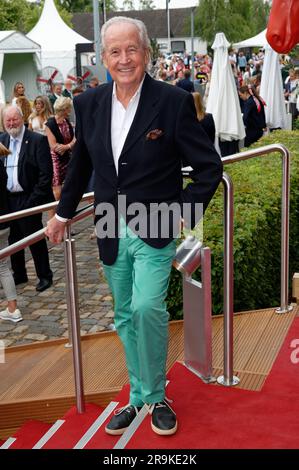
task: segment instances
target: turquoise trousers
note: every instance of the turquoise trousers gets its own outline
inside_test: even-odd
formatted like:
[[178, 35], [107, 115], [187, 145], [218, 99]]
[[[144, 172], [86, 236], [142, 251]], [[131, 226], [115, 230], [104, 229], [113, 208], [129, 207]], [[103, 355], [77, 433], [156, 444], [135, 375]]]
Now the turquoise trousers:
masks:
[[119, 250], [116, 262], [111, 266], [103, 265], [105, 275], [111, 289], [114, 299], [114, 313], [115, 327], [124, 347], [130, 382], [130, 405], [141, 406], [145, 403], [155, 403], [163, 400], [165, 396], [166, 366], [168, 343], [168, 314], [165, 301], [171, 268], [176, 249], [175, 240], [171, 241], [167, 246], [161, 249], [154, 248], [148, 245], [140, 239], [126, 226], [125, 222], [121, 219], [120, 228]]

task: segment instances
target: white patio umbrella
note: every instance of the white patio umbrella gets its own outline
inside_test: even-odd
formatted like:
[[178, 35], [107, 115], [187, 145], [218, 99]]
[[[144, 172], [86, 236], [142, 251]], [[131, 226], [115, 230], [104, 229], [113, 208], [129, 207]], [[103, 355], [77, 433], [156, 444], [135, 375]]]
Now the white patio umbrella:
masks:
[[[233, 75], [232, 69], [229, 61], [228, 52], [229, 43], [223, 33], [217, 33], [212, 47], [215, 51], [214, 56], [209, 94], [207, 105], [207, 112], [212, 114], [214, 119], [216, 131], [216, 140], [227, 141], [240, 140], [245, 138], [245, 130], [242, 118], [240, 104], [235, 81]], [[216, 141], [215, 146], [218, 146]]]
[[281, 128], [283, 129], [287, 128], [287, 117], [283, 90], [283, 86], [278, 54], [273, 50], [268, 43], [265, 47], [265, 53], [260, 90], [260, 95], [266, 103], [265, 112], [267, 126], [270, 128]]

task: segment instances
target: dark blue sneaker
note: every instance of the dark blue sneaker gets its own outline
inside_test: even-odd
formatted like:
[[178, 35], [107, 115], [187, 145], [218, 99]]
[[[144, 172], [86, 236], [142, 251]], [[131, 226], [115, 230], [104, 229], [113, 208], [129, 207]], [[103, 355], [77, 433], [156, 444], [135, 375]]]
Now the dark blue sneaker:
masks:
[[156, 433], [160, 435], [170, 435], [174, 434], [177, 430], [177, 422], [176, 415], [165, 399], [161, 402], [156, 403], [149, 405], [149, 412], [152, 416], [151, 424], [152, 430]]
[[124, 407], [115, 410], [114, 415], [106, 426], [105, 428], [105, 432], [111, 435], [120, 435], [124, 433], [128, 427], [136, 417], [141, 408], [129, 404]]

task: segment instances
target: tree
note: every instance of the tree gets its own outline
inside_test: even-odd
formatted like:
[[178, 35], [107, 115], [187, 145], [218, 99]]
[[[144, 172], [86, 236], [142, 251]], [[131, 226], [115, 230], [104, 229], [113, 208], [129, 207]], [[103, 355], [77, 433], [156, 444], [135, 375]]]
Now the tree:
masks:
[[122, 3], [123, 8], [122, 9], [126, 11], [134, 10], [135, 9], [134, 5], [134, 1], [132, 0], [124, 0]]
[[[91, 0], [58, 0], [58, 2], [62, 6], [68, 11], [72, 13], [79, 12], [92, 12], [93, 10], [93, 1]], [[106, 11], [113, 11], [117, 10], [116, 1], [117, 0], [105, 0], [105, 3]], [[103, 0], [99, 0], [99, 9], [100, 11], [103, 7]]]
[[151, 10], [155, 8], [153, 0], [139, 0], [139, 10]]
[[195, 33], [201, 38], [211, 44], [217, 32], [224, 32], [227, 38], [231, 42], [236, 42], [259, 33], [266, 27], [268, 14], [270, 9], [269, 4], [261, 0], [201, 0], [199, 6], [196, 10], [195, 15]]
[[[2, 30], [15, 30], [27, 33], [35, 26], [41, 14], [44, 2], [38, 5], [37, 4], [29, 3], [25, 0], [0, 0], [0, 24]], [[65, 9], [58, 5], [58, 10], [63, 20], [71, 27], [71, 16]]]

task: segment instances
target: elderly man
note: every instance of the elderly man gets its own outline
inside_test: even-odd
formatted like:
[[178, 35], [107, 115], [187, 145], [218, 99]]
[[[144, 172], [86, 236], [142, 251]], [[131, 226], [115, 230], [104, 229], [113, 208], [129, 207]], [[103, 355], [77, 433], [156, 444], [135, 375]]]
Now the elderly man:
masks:
[[[25, 128], [21, 110], [14, 106], [7, 106], [3, 111], [3, 124], [6, 132], [0, 135], [0, 141], [12, 152], [6, 159], [5, 165], [7, 173], [8, 205], [9, 212], [14, 212], [44, 204], [54, 200], [51, 184], [53, 171], [49, 145], [46, 137]], [[30, 246], [30, 248], [39, 280], [35, 290], [41, 292], [48, 288], [52, 285], [52, 272], [50, 268], [47, 245], [44, 239]], [[42, 213], [15, 220], [10, 225], [9, 245], [12, 244], [42, 228]], [[24, 249], [11, 256], [11, 261], [15, 283], [19, 284], [28, 281], [25, 263]]]
[[[130, 398], [127, 406], [117, 410], [105, 429], [107, 433], [115, 435], [122, 434], [131, 423], [143, 404], [147, 404], [151, 415], [151, 425], [154, 432], [163, 435], [175, 434], [177, 427], [177, 419], [165, 396], [166, 364], [168, 333], [168, 315], [165, 304], [170, 271], [176, 248], [175, 238], [179, 232], [179, 219], [171, 216], [171, 211], [162, 210], [157, 216], [156, 205], [163, 203], [164, 207], [174, 203], [180, 208], [184, 203], [191, 206], [192, 225], [195, 221], [196, 203], [202, 203], [205, 208], [214, 194], [222, 175], [221, 160], [197, 120], [192, 95], [182, 90], [151, 78], [146, 72], [150, 59], [150, 44], [144, 24], [140, 21], [124, 17], [114, 17], [104, 24], [102, 31], [103, 61], [114, 81], [89, 90], [75, 100], [77, 124], [76, 132], [77, 140], [56, 217], [49, 221], [47, 233], [51, 241], [58, 244], [62, 240], [67, 219], [73, 216], [93, 169], [95, 173], [95, 199], [98, 243], [105, 274], [114, 296], [115, 326], [124, 346], [130, 381]], [[182, 190], [181, 162], [193, 166], [193, 183]], [[132, 218], [137, 209], [143, 215], [136, 224]], [[162, 233], [164, 222], [170, 223], [168, 234]], [[115, 222], [114, 230], [104, 229], [111, 221]], [[111, 215], [111, 207], [117, 210], [117, 216]]]

